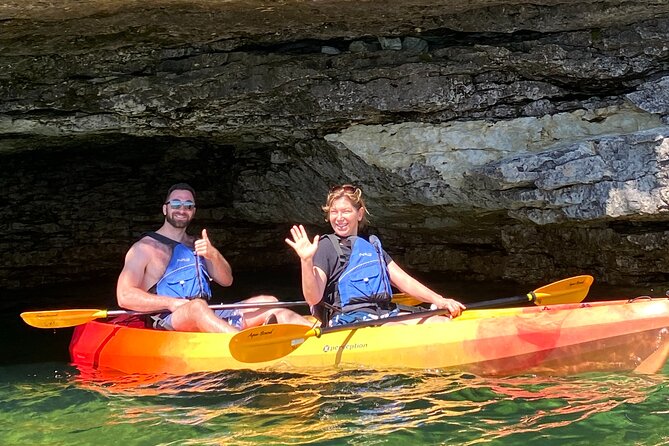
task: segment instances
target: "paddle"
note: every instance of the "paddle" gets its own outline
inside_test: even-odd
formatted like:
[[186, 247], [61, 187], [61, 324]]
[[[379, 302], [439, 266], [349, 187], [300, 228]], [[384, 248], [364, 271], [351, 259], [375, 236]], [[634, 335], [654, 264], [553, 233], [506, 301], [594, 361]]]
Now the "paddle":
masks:
[[[389, 322], [399, 322], [407, 320], [445, 314], [449, 310], [441, 309], [407, 314], [376, 320], [364, 321], [351, 324], [323, 328], [317, 327], [310, 328], [302, 325], [282, 324], [249, 328], [234, 335], [230, 341], [229, 347], [233, 357], [240, 362], [252, 363], [268, 361], [280, 358], [290, 353], [311, 337], [319, 337], [324, 334], [347, 330], [352, 330], [379, 325]], [[585, 298], [594, 279], [588, 275], [582, 275], [561, 280], [539, 288], [523, 296], [516, 296], [468, 304], [466, 309], [488, 308], [525, 303], [533, 303], [537, 305], [549, 305], [571, 303], [579, 303]]]
[[[140, 312], [121, 310], [89, 309], [66, 309], [64, 310], [51, 310], [28, 312], [24, 312], [20, 315], [27, 324], [39, 328], [64, 328], [83, 324], [96, 319], [102, 319], [110, 317], [125, 315], [130, 316], [135, 315], [156, 314], [162, 311], [144, 312]], [[305, 306], [308, 304], [304, 301], [296, 301], [294, 302], [239, 303], [237, 304], [218, 304], [209, 306], [212, 310], [225, 309], [268, 308], [280, 308], [296, 306]], [[404, 293], [393, 294], [393, 302], [406, 305], [417, 305], [422, 302]]]
[[395, 293], [392, 297], [392, 303], [399, 304], [409, 306], [418, 306], [425, 303], [410, 295], [405, 293]]
[[[29, 325], [39, 328], [64, 328], [83, 324], [92, 320], [124, 315], [130, 316], [135, 315], [157, 314], [162, 311], [141, 312], [121, 310], [87, 309], [66, 309], [64, 310], [51, 310], [28, 312], [24, 312], [20, 314], [23, 320]], [[296, 301], [294, 302], [269, 302], [226, 304], [222, 304], [208, 305], [212, 310], [227, 309], [263, 308], [279, 308], [295, 306], [303, 306], [307, 303], [303, 301]]]

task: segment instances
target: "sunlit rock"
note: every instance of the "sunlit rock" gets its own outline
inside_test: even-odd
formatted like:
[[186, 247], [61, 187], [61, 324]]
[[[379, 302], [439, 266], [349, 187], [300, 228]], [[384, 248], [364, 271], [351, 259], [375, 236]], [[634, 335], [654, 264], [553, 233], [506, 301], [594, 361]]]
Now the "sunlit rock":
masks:
[[327, 231], [320, 206], [330, 185], [347, 181], [364, 187], [372, 225], [393, 257], [407, 269], [440, 271], [448, 278], [487, 280], [505, 278], [535, 283], [588, 272], [601, 281], [632, 284], [668, 281], [667, 168], [669, 2], [654, 1], [445, 1], [410, 0], [399, 2], [320, 0], [316, 2], [251, 0], [174, 2], [159, 0], [52, 2], [28, 0], [4, 2], [0, 37], [0, 185], [8, 203], [0, 220], [0, 247], [4, 255], [0, 270], [0, 289], [115, 276], [128, 246], [143, 232], [160, 225], [162, 196], [171, 183], [187, 180], [198, 189], [198, 211], [194, 231], [204, 226], [236, 270], [298, 265], [284, 240], [292, 223], [306, 223], [312, 233]]

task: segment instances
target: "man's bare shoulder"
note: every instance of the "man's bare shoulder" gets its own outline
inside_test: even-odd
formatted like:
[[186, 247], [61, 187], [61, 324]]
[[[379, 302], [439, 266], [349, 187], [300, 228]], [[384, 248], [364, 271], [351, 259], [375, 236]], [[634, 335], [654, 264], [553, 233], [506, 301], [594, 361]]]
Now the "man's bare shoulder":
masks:
[[147, 289], [154, 284], [163, 272], [170, 259], [172, 252], [170, 247], [150, 237], [146, 236], [132, 244], [126, 255], [124, 269], [135, 271], [143, 271], [142, 285]]
[[150, 256], [155, 254], [160, 251], [162, 253], [171, 251], [170, 247], [149, 236], [145, 236], [138, 240], [131, 246], [130, 251], [135, 253], [139, 255], [146, 255]]
[[186, 234], [185, 233], [181, 243], [185, 245], [190, 247], [194, 246], [196, 239], [197, 238], [192, 235]]

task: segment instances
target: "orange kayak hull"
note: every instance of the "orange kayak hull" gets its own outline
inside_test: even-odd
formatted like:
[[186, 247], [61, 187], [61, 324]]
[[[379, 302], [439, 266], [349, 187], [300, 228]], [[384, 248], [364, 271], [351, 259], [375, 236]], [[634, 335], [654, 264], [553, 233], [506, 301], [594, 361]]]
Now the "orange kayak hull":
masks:
[[71, 362], [82, 371], [105, 371], [126, 374], [169, 374], [176, 375], [237, 369], [290, 370], [332, 368], [455, 370], [480, 375], [512, 375], [528, 373], [562, 375], [599, 371], [634, 371], [653, 374], [663, 367], [669, 353], [669, 299], [638, 299], [574, 304], [467, 311], [460, 317], [446, 323], [419, 325], [389, 325], [333, 332], [308, 339], [291, 353], [276, 360], [258, 363], [239, 362], [232, 357], [228, 345], [232, 334], [173, 332], [95, 321], [76, 327], [70, 346]]

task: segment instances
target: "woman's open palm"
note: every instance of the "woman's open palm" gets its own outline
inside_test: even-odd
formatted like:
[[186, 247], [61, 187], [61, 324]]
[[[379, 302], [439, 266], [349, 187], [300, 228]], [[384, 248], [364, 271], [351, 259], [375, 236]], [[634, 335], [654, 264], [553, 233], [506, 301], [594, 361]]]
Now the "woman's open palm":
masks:
[[312, 241], [307, 234], [306, 231], [302, 225], [294, 225], [291, 229], [292, 241], [289, 237], [285, 239], [286, 243], [293, 248], [298, 255], [303, 260], [312, 259], [315, 254], [318, 247], [319, 237], [317, 234]]

